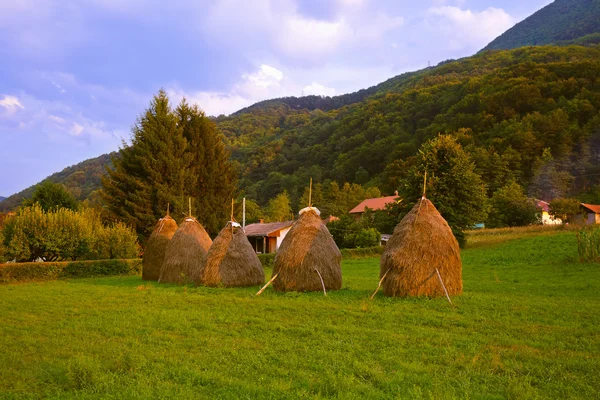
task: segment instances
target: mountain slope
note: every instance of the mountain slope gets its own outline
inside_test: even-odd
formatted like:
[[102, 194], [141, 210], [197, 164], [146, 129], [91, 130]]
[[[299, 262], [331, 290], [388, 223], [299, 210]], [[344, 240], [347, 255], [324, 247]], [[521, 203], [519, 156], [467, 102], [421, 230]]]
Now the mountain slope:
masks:
[[[75, 165], [66, 168], [61, 171], [46, 178], [52, 182], [63, 184], [77, 199], [81, 201], [89, 199], [95, 195], [94, 191], [100, 188], [101, 182], [101, 178], [105, 172], [105, 167], [111, 165], [111, 157], [118, 153], [114, 152], [109, 154], [105, 154], [93, 159], [89, 159]], [[19, 206], [24, 198], [31, 198], [37, 184], [9, 197], [0, 202], [0, 212], [7, 211]]]
[[600, 0], [556, 0], [516, 25], [487, 45], [483, 50], [490, 50], [511, 49], [526, 46], [553, 44], [584, 44], [588, 42], [596, 43], [600, 42]]

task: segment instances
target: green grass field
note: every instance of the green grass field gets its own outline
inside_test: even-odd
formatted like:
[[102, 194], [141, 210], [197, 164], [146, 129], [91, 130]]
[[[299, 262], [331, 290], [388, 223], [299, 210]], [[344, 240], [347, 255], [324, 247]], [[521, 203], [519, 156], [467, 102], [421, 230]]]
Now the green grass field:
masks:
[[0, 398], [313, 398], [492, 399], [599, 398], [600, 378], [600, 264], [580, 264], [576, 258], [576, 241], [574, 232], [558, 232], [479, 246], [463, 251], [464, 296], [454, 298], [455, 308], [444, 299], [391, 299], [378, 295], [372, 302], [367, 299], [378, 284], [378, 259], [349, 260], [343, 263], [344, 290], [323, 294], [274, 293], [270, 287], [260, 298], [254, 296], [258, 288], [224, 289], [181, 287], [145, 283], [138, 277], [84, 279], [0, 286]]

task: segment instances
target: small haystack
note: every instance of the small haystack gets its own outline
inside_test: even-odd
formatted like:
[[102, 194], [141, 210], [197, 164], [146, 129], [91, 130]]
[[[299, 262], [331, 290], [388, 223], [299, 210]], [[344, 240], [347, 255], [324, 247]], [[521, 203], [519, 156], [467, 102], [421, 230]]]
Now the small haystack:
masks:
[[205, 265], [207, 253], [212, 243], [212, 241], [207, 233], [200, 223], [192, 217], [188, 216], [180, 226], [172, 238], [167, 247], [165, 254], [164, 261], [160, 274], [159, 282], [164, 283], [192, 283], [198, 281]]
[[448, 224], [429, 200], [423, 197], [403, 219], [396, 227], [383, 252], [380, 263], [380, 276], [383, 289], [385, 295], [394, 297], [417, 296], [444, 296], [446, 287], [448, 295], [457, 295], [462, 293], [462, 267], [459, 246]]
[[171, 239], [177, 230], [178, 228], [177, 223], [168, 214], [159, 220], [148, 241], [143, 256], [143, 264], [142, 279], [157, 281], [159, 278], [162, 265], [163, 265], [166, 249]]
[[284, 239], [276, 255], [274, 263], [273, 274], [276, 278], [273, 282], [274, 289], [278, 291], [319, 291], [324, 290], [323, 286], [328, 290], [339, 290], [342, 285], [342, 276], [340, 263], [342, 256], [330, 233], [321, 219], [317, 208], [309, 207], [302, 211], [298, 220], [294, 223]]
[[240, 225], [234, 222], [229, 222], [226, 227], [222, 229], [214, 241], [208, 252], [206, 262], [202, 277], [202, 283], [208, 286], [217, 286], [221, 284], [226, 287], [237, 287], [258, 285], [264, 283], [265, 277], [263, 268], [261, 263]]

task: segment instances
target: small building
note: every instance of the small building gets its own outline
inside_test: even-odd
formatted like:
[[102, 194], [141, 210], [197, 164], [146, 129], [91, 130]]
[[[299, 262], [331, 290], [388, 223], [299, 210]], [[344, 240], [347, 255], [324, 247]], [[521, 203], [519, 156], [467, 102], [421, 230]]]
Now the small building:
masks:
[[549, 214], [549, 203], [545, 201], [541, 200], [536, 200], [536, 205], [540, 213], [540, 220], [543, 225], [560, 225], [564, 222], [559, 218], [555, 218]]
[[573, 218], [569, 218], [569, 221], [573, 220], [573, 221], [589, 225], [596, 224], [600, 224], [600, 205], [596, 205], [581, 203], [582, 214], [573, 216]]
[[376, 198], [365, 199], [359, 204], [348, 212], [352, 215], [357, 219], [360, 218], [367, 208], [374, 211], [383, 210], [385, 209], [387, 205], [399, 201], [397, 193], [393, 196], [389, 196]]
[[276, 222], [270, 223], [264, 223], [262, 219], [261, 222], [248, 225], [245, 228], [245, 232], [248, 239], [256, 253], [275, 253], [278, 249], [286, 235], [295, 221]]
[[387, 245], [387, 244], [390, 239], [392, 235], [393, 234], [381, 234], [380, 242], [380, 246], [383, 246]]
[[326, 226], [327, 225], [332, 222], [340, 220], [339, 219], [339, 218], [335, 216], [331, 215], [324, 219], [323, 218], [323, 222]]

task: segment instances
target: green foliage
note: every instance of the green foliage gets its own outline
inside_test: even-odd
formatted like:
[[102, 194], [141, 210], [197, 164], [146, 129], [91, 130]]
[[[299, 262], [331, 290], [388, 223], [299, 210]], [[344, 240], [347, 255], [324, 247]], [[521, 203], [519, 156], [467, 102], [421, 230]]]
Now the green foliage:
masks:
[[519, 23], [501, 35], [483, 49], [488, 50], [508, 49], [526, 46], [541, 45], [554, 43], [559, 44], [568, 44], [575, 43], [579, 44], [594, 43], [594, 34], [600, 33], [600, 3], [595, 0], [556, 0]]
[[63, 208], [72, 210], [76, 210], [78, 206], [77, 202], [73, 195], [67, 191], [63, 185], [54, 183], [48, 180], [46, 180], [36, 186], [36, 187], [31, 198], [23, 200], [23, 205], [25, 208], [34, 204], [39, 204], [44, 211], [53, 210], [59, 208]]
[[494, 228], [524, 226], [537, 223], [537, 208], [533, 199], [527, 197], [519, 184], [513, 181], [504, 187], [496, 191], [492, 197], [490, 203], [490, 209], [486, 227]]
[[123, 145], [119, 158], [113, 158], [114, 169], [108, 169], [108, 175], [102, 180], [103, 190], [102, 195], [110, 212], [114, 218], [134, 227], [142, 237], [148, 237], [158, 218], [163, 216], [170, 203], [173, 215], [188, 215], [188, 196], [193, 199], [192, 212], [211, 234], [216, 234], [228, 218], [229, 212], [227, 205], [233, 196], [235, 188], [235, 172], [228, 160], [228, 154], [213, 122], [209, 119], [195, 106], [191, 107], [183, 100], [175, 110], [171, 108], [167, 94], [161, 90], [154, 98], [148, 109], [139, 118], [132, 130], [132, 145]]
[[138, 256], [138, 247], [136, 235], [131, 229], [121, 223], [110, 226], [104, 226], [98, 214], [88, 208], [78, 211], [61, 208], [45, 212], [37, 203], [32, 206], [22, 208], [16, 216], [9, 219], [3, 229], [4, 238], [3, 242], [6, 249], [5, 257], [19, 261], [32, 261], [40, 258], [45, 261], [67, 260], [132, 258]]
[[272, 268], [276, 254], [277, 253], [265, 253], [261, 254], [257, 254], [258, 257], [262, 264], [263, 268]]
[[360, 258], [379, 257], [383, 251], [384, 247], [379, 245], [375, 245], [377, 246], [361, 248], [345, 249], [340, 250], [342, 254], [343, 259], [355, 259]]
[[288, 193], [284, 191], [269, 201], [266, 212], [266, 222], [280, 222], [292, 220], [294, 219], [294, 214], [291, 207], [289, 198]]
[[577, 235], [578, 252], [580, 261], [583, 262], [591, 262], [596, 263], [600, 262], [600, 228], [585, 228], [578, 232]]
[[334, 239], [337, 245], [340, 249], [365, 248], [371, 247], [379, 245], [381, 236], [380, 232], [373, 226], [373, 219], [371, 213], [367, 212], [361, 216], [360, 220], [356, 220], [351, 215], [347, 214], [342, 215], [339, 220], [330, 222], [327, 227]]
[[400, 189], [400, 196], [403, 200], [400, 206], [401, 214], [406, 214], [422, 196], [425, 170], [427, 174], [427, 180], [426, 197], [432, 201], [435, 206], [451, 227], [460, 244], [463, 240], [463, 231], [487, 219], [487, 200], [484, 185], [479, 175], [474, 172], [475, 167], [462, 147], [452, 135], [441, 135], [424, 144], [415, 165], [410, 169], [403, 185]]
[[78, 261], [74, 262], [50, 262], [42, 263], [36, 262], [0, 264], [0, 283], [11, 283], [37, 281], [44, 281], [60, 279], [93, 277], [98, 276], [125, 275], [139, 275], [141, 272], [141, 260], [137, 259], [118, 259], [113, 260]]
[[550, 202], [550, 206], [549, 214], [556, 218], [560, 218], [564, 222], [569, 222], [569, 215], [574, 215], [581, 214], [580, 205], [579, 199], [571, 198], [558, 198]]

